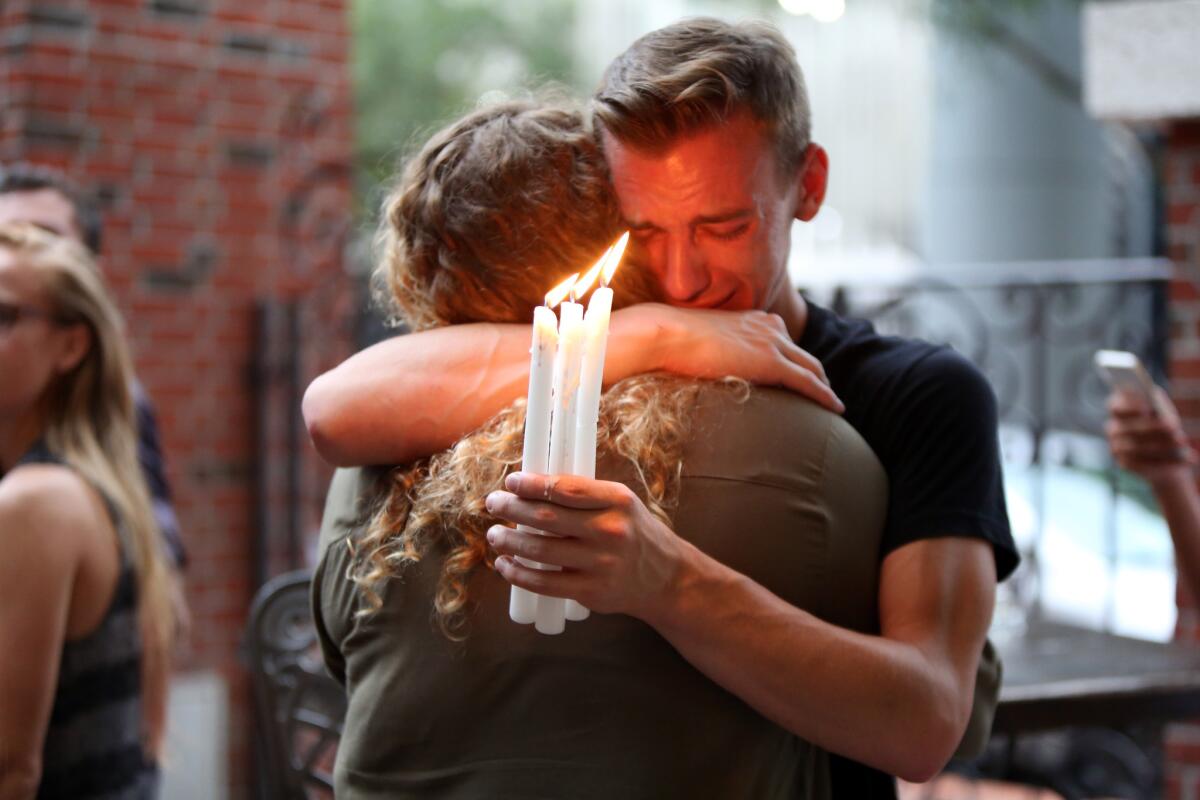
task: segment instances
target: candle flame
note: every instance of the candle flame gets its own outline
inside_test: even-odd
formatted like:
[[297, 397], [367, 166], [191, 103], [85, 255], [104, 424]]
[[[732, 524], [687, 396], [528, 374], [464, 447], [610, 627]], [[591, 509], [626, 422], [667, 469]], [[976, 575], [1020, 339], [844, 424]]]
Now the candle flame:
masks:
[[571, 290], [572, 299], [576, 300], [586, 293], [592, 286], [602, 271], [612, 251], [612, 246], [610, 246], [591, 268], [574, 284]]
[[546, 294], [544, 300], [545, 307], [554, 308], [560, 304], [568, 295], [579, 278], [579, 273], [574, 273], [555, 287]]
[[620, 264], [630, 236], [630, 232], [626, 231], [622, 235], [606, 254], [604, 267], [601, 272], [601, 285], [607, 287]]

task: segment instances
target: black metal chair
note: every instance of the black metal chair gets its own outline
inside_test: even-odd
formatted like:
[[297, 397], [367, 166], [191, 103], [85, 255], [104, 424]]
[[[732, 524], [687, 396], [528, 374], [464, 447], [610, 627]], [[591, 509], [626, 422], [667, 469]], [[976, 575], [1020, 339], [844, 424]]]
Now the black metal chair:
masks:
[[253, 602], [242, 650], [250, 666], [258, 732], [256, 748], [262, 769], [259, 776], [260, 795], [270, 798], [303, 799], [333, 797], [332, 769], [346, 708], [345, 690], [328, 676], [321, 661], [309, 605], [310, 571], [298, 571], [279, 576], [262, 585]]

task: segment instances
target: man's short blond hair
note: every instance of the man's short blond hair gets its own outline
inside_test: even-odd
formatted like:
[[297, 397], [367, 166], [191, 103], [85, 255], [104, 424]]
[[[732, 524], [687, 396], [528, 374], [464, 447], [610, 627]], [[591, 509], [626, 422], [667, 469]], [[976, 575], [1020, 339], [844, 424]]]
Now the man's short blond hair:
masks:
[[593, 100], [592, 112], [602, 128], [625, 144], [652, 152], [664, 149], [680, 137], [725, 121], [732, 115], [745, 110], [766, 127], [774, 143], [781, 168], [788, 172], [799, 164], [810, 142], [810, 112], [805, 84], [793, 48], [776, 28], [764, 22], [729, 23], [709, 17], [681, 21], [641, 37], [609, 65]]

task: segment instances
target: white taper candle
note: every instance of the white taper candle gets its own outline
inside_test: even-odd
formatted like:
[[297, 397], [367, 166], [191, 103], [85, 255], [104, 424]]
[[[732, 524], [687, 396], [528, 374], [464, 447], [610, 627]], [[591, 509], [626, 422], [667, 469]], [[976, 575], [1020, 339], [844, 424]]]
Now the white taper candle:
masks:
[[[522, 465], [522, 471], [538, 474], [548, 473], [554, 365], [558, 337], [556, 317], [552, 309], [540, 305], [534, 311], [529, 383], [527, 398]], [[536, 595], [522, 588], [513, 586], [510, 593], [510, 617], [513, 621], [524, 624], [534, 623], [536, 616]], [[540, 566], [523, 559], [517, 559], [527, 566]], [[518, 529], [528, 532], [533, 530], [522, 525]]]
[[[583, 306], [573, 302], [564, 302], [560, 307], [559, 336], [554, 366], [552, 415], [548, 474], [570, 473], [574, 465], [575, 423], [583, 341]], [[535, 626], [539, 632], [549, 634], [561, 633], [565, 627], [565, 599], [537, 595]]]
[[[602, 389], [606, 347], [613, 293], [608, 287], [599, 287], [592, 295], [589, 301], [584, 322], [584, 342], [576, 417], [575, 454], [573, 469], [574, 474], [589, 478], [595, 478], [596, 449], [599, 406]], [[568, 600], [565, 607], [566, 618], [573, 621], [579, 621], [587, 618], [590, 612], [586, 607], [572, 600]]]

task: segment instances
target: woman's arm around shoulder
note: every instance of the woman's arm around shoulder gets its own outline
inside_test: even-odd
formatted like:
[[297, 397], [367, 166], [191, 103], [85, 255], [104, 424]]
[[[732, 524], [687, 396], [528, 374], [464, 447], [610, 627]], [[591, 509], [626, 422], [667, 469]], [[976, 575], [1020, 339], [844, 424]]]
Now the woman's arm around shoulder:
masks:
[[85, 526], [98, 524], [93, 514], [94, 502], [85, 483], [65, 466], [31, 465], [15, 469], [0, 481], [0, 654], [0, 789], [0, 800], [34, 797], [40, 780], [42, 747], [52, 706], [73, 585], [83, 551], [81, 533]]
[[[405, 463], [447, 448], [525, 393], [528, 382], [530, 330], [529, 325], [477, 323], [440, 328], [386, 340], [354, 355], [310, 384], [303, 398], [303, 414], [310, 437], [322, 459], [335, 466]], [[712, 378], [735, 375], [757, 384], [783, 386], [840, 413], [843, 407], [830, 388], [820, 363], [793, 343], [781, 318], [765, 312], [682, 309], [646, 302], [614, 312], [607, 347], [604, 380], [606, 386], [631, 375], [660, 370], [691, 377]]]

